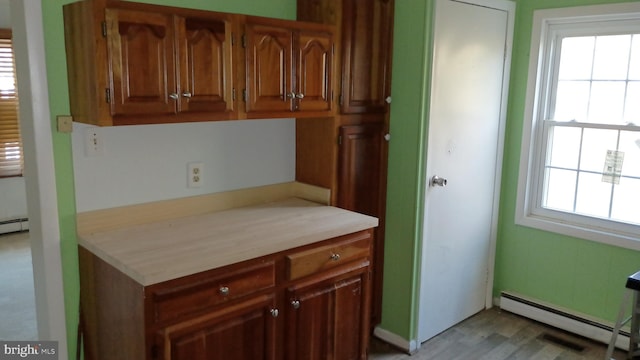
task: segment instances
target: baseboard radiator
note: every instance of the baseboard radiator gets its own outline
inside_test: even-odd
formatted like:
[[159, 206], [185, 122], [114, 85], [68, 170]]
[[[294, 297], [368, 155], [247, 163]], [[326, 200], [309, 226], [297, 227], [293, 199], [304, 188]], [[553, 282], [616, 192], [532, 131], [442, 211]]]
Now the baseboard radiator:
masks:
[[[564, 309], [513, 293], [507, 292], [502, 292], [498, 304], [501, 309], [578, 335], [607, 344], [610, 342], [613, 329], [613, 325], [609, 324], [602, 320], [589, 319], [587, 316], [578, 314]], [[616, 342], [616, 347], [626, 351], [629, 346], [629, 329], [627, 325], [621, 330]]]
[[0, 220], [0, 234], [11, 233], [16, 232], [27, 231], [29, 228], [28, 218], [11, 218], [13, 219]]

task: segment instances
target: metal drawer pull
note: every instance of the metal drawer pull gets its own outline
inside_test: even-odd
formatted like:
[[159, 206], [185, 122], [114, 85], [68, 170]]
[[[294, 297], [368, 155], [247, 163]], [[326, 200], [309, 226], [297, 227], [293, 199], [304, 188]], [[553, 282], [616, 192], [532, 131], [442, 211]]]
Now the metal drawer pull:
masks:
[[230, 289], [228, 287], [224, 286], [222, 286], [221, 288], [220, 286], [219, 293], [224, 296], [225, 296], [229, 295]]
[[340, 254], [336, 253], [333, 253], [330, 257], [331, 260], [336, 261], [340, 260]]
[[295, 300], [291, 301], [291, 304], [294, 309], [299, 309], [300, 307], [300, 302], [298, 300]]

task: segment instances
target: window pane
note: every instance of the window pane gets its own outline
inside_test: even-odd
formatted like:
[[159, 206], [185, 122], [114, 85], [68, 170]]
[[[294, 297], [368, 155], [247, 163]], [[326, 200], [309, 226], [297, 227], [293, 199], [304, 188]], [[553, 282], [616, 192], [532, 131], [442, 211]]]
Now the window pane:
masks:
[[590, 129], [584, 129], [582, 148], [582, 152], [580, 162], [580, 169], [587, 171], [602, 172], [604, 167], [607, 154], [607, 150], [616, 150], [618, 131], [616, 130]]
[[[621, 176], [629, 176], [640, 177], [640, 132], [622, 131], [620, 137], [620, 142], [619, 147], [620, 151], [624, 152], [624, 161]], [[640, 207], [636, 211], [640, 214]], [[640, 188], [636, 190], [640, 193]]]
[[[632, 123], [640, 126], [640, 81], [633, 81], [628, 83], [626, 103], [625, 106], [625, 115], [624, 119], [625, 123]], [[638, 60], [640, 63], [640, 58]], [[640, 36], [637, 37], [640, 38]]]
[[630, 80], [640, 80], [640, 34], [636, 34], [633, 36], [632, 47], [631, 58], [630, 62], [629, 77]]
[[551, 130], [550, 153], [551, 155], [549, 161], [549, 166], [577, 169], [578, 165], [581, 136], [581, 128], [556, 126]]
[[614, 220], [633, 223], [640, 224], [640, 213], [639, 209], [640, 199], [640, 179], [623, 178], [620, 179], [620, 184], [615, 186], [611, 218]]
[[556, 169], [547, 169], [546, 178], [545, 195], [543, 201], [543, 207], [563, 211], [573, 212], [574, 197], [577, 172], [573, 171]]
[[596, 40], [596, 45], [593, 74], [593, 79], [610, 80], [627, 80], [627, 70], [629, 62], [629, 58], [631, 42], [631, 35], [616, 35], [614, 36], [599, 36]]
[[572, 37], [562, 39], [562, 46], [559, 71], [559, 80], [587, 80], [591, 78], [593, 54], [595, 41], [595, 37]]
[[551, 118], [556, 121], [570, 121], [575, 120], [581, 122], [586, 122], [587, 116], [587, 111], [589, 104], [589, 93], [590, 81], [560, 81], [558, 84], [555, 106], [555, 111]]
[[623, 124], [623, 116], [626, 82], [598, 81], [592, 84], [588, 121], [591, 123], [614, 124]]
[[576, 203], [576, 212], [585, 215], [608, 218], [612, 183], [602, 182], [602, 175], [581, 172], [579, 175], [577, 196]]

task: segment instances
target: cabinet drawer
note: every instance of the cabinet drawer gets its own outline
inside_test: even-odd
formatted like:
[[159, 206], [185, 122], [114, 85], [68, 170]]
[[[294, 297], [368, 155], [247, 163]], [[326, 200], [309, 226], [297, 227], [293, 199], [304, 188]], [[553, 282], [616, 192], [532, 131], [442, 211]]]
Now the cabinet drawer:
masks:
[[248, 267], [232, 273], [228, 273], [179, 286], [152, 291], [153, 310], [154, 322], [162, 322], [202, 311], [210, 307], [275, 286], [275, 266], [273, 261]]
[[289, 280], [297, 279], [321, 271], [333, 268], [354, 260], [367, 257], [370, 253], [371, 235], [369, 231], [347, 235], [334, 243], [294, 253], [286, 256], [287, 274]]

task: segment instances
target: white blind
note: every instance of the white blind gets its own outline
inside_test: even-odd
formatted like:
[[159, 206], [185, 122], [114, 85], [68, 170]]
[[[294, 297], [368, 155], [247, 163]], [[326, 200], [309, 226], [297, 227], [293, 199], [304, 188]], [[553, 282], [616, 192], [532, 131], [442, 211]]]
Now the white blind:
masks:
[[15, 66], [12, 42], [11, 37], [11, 31], [6, 29], [0, 29], [0, 177], [21, 176], [23, 167], [22, 145], [21, 140], [18, 117], [18, 100], [15, 71]]

